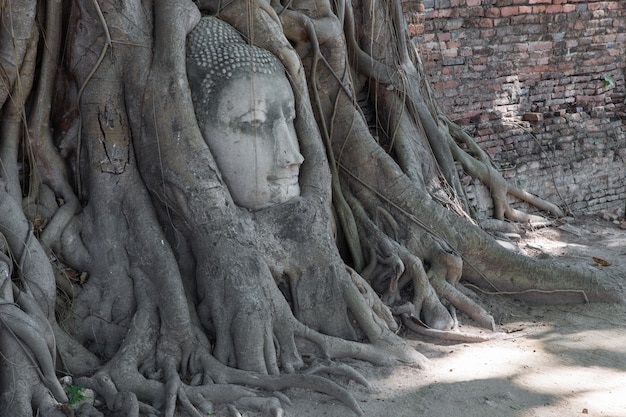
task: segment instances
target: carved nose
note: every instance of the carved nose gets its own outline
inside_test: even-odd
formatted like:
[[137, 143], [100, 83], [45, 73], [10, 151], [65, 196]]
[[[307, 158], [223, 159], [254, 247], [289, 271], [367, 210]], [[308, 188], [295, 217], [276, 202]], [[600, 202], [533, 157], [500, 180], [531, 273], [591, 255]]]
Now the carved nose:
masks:
[[303, 155], [300, 154], [298, 147], [292, 147], [291, 152], [287, 151], [285, 151], [285, 156], [284, 158], [285, 162], [285, 166], [299, 166], [303, 163], [304, 159]]
[[287, 167], [298, 166], [303, 163], [304, 159], [300, 151], [296, 134], [293, 124], [289, 122], [281, 121], [276, 127], [275, 132], [276, 142], [278, 146], [277, 153], [279, 161], [278, 162], [283, 166]]

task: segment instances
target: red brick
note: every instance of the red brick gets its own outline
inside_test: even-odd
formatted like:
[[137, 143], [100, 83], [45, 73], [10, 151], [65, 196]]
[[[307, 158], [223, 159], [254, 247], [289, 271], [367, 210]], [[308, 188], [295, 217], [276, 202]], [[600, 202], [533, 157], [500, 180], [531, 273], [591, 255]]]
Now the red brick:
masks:
[[503, 7], [500, 9], [500, 13], [502, 17], [514, 16], [515, 15], [519, 14], [519, 6], [506, 6], [508, 7]]
[[443, 42], [449, 41], [451, 38], [451, 33], [447, 32], [440, 32], [442, 33], [438, 33], [437, 38], [438, 41]]
[[603, 10], [596, 10], [592, 12], [592, 15], [594, 19], [600, 19], [604, 17], [605, 15], [605, 11]]
[[440, 9], [436, 10], [433, 10], [428, 17], [433, 19], [451, 17], [453, 9]]
[[524, 52], [528, 51], [528, 45], [524, 43], [521, 43], [514, 45], [514, 51], [519, 52]]
[[412, 36], [416, 36], [421, 34], [424, 32], [424, 28], [423, 25], [409, 24], [408, 25], [409, 34]]
[[[441, 71], [442, 75], [448, 75], [453, 73], [454, 72], [454, 68], [452, 67], [443, 67]], [[431, 80], [434, 80], [434, 77], [431, 77]]]
[[550, 5], [546, 7], [546, 13], [561, 13], [563, 10], [562, 6], [560, 5]]
[[606, 2], [589, 2], [589, 3], [587, 6], [590, 11], [602, 9], [606, 8], [607, 6]]
[[487, 9], [485, 13], [485, 17], [490, 18], [495, 18], [500, 17], [500, 9], [496, 7], [492, 7], [488, 9]]
[[479, 27], [484, 28], [489, 28], [493, 27], [494, 24], [492, 19], [491, 19], [484, 18], [479, 20]]
[[458, 82], [451, 80], [447, 81], [434, 84], [435, 91], [436, 90], [452, 89], [458, 86]]
[[529, 51], [532, 52], [540, 51], [544, 51], [552, 49], [553, 45], [553, 42], [549, 41], [545, 41], [543, 42], [530, 42], [529, 45]]
[[576, 6], [575, 4], [564, 4], [562, 7], [563, 14], [564, 13], [570, 13], [575, 12], [577, 7]]

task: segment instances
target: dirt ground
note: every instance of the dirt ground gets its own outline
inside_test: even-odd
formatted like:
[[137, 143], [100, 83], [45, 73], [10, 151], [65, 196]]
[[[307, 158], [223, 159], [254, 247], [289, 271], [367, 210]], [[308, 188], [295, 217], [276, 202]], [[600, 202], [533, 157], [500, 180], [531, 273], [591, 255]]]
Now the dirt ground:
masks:
[[[385, 368], [355, 361], [349, 363], [370, 381], [371, 386], [366, 388], [352, 382], [338, 381], [352, 391], [366, 416], [407, 417], [492, 417], [597, 416], [626, 417], [626, 305], [594, 304], [567, 306], [530, 306], [509, 296], [484, 296], [483, 301], [494, 315], [504, 338], [476, 344], [441, 342], [410, 337], [412, 345], [431, 360], [430, 369], [422, 370], [407, 367]], [[558, 227], [545, 228], [527, 232], [518, 245], [532, 256], [557, 257], [588, 264], [593, 268], [607, 268], [614, 278], [626, 284], [626, 232], [615, 223], [596, 216], [569, 220]], [[330, 397], [302, 390], [291, 390], [287, 393], [293, 403], [285, 407], [287, 415], [298, 417], [341, 417], [353, 415], [348, 409]], [[467, 324], [468, 319], [459, 316], [464, 331], [481, 332]], [[612, 265], [600, 266], [593, 257], [605, 260]]]

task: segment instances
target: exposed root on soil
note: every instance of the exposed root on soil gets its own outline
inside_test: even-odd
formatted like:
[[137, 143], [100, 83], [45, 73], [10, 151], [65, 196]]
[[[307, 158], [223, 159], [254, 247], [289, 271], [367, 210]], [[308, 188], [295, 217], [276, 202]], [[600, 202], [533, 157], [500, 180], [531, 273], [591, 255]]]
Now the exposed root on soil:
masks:
[[[502, 337], [502, 333], [472, 334], [458, 331], [457, 310], [488, 330], [495, 330], [494, 319], [462, 285], [493, 293], [560, 302], [625, 301], [623, 289], [608, 287], [594, 269], [536, 261], [506, 251], [470, 220], [454, 161], [492, 190], [495, 216], [540, 226], [549, 220], [515, 211], [506, 200], [508, 193], [558, 217], [561, 209], [507, 183], [476, 143], [437, 109], [419, 63], [402, 30], [400, 2], [392, 0], [278, 2], [233, 0], [197, 2], [237, 28], [251, 42], [273, 52], [285, 66], [294, 90], [297, 111], [296, 128], [304, 161], [300, 178], [301, 196], [281, 205], [252, 213], [235, 206], [195, 118], [185, 67], [185, 38], [201, 16], [193, 1], [63, 2], [50, 0], [39, 10], [46, 15], [42, 37], [35, 22], [38, 1], [13, 0], [7, 14], [13, 42], [0, 42], [2, 116], [0, 156], [0, 414], [61, 416], [74, 412], [56, 373], [72, 374], [76, 383], [92, 389], [105, 404], [81, 404], [80, 415], [102, 417], [102, 407], [122, 415], [205, 415], [220, 406], [239, 416], [239, 409], [255, 409], [273, 417], [285, 415], [286, 388], [302, 388], [330, 395], [360, 416], [364, 413], [349, 391], [329, 378], [349, 379], [367, 386], [367, 381], [350, 366], [331, 360], [350, 357], [381, 365], [427, 366], [429, 361], [396, 334], [400, 323], [420, 336], [458, 342], [480, 342]], [[57, 286], [51, 262], [89, 279], [77, 280], [65, 296], [63, 320], [57, 323]], [[338, 240], [344, 260], [331, 237], [331, 197], [338, 215]]]

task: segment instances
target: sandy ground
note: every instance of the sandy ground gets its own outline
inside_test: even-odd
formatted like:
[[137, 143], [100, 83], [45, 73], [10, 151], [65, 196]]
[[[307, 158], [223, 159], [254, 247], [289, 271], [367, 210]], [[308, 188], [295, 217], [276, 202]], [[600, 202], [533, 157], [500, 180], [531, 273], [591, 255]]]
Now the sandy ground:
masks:
[[[408, 367], [382, 368], [355, 361], [349, 363], [366, 376], [372, 385], [368, 389], [352, 382], [337, 380], [352, 391], [367, 416], [410, 417], [488, 417], [599, 416], [626, 417], [626, 305], [595, 304], [568, 306], [530, 306], [506, 296], [485, 296], [484, 301], [497, 319], [499, 330], [507, 334], [503, 339], [476, 344], [441, 342], [411, 338], [411, 345], [432, 360], [429, 369], [421, 370]], [[528, 232], [519, 246], [533, 256], [560, 257], [586, 263], [595, 268], [609, 268], [626, 284], [626, 232], [613, 223], [596, 217], [568, 221], [559, 227], [546, 228]], [[291, 390], [286, 393], [294, 403], [285, 407], [288, 415], [298, 417], [334, 417], [355, 415], [330, 397], [302, 390]], [[468, 319], [461, 317], [462, 330], [480, 332], [468, 324]], [[592, 257], [608, 260], [611, 266], [599, 266]]]

